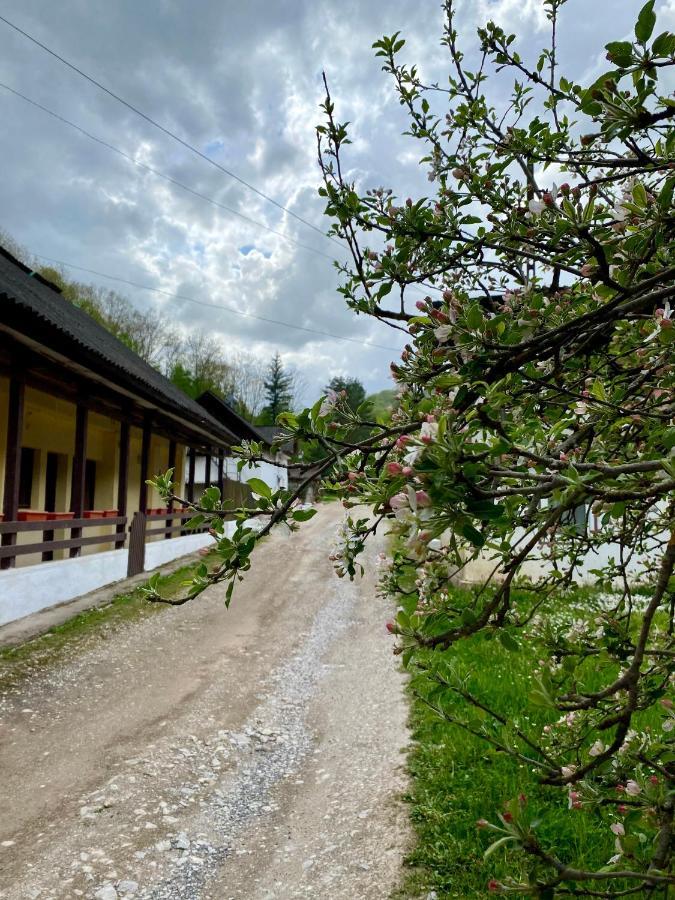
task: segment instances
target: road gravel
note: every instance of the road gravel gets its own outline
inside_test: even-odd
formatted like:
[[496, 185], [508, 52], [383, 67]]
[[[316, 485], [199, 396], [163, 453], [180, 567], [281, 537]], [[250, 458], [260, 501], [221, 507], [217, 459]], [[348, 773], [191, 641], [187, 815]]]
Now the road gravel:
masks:
[[406, 708], [403, 683], [384, 624], [390, 613], [386, 601], [375, 596], [377, 540], [368, 551], [367, 576], [353, 583], [335, 578], [328, 557], [343, 510], [329, 503], [295, 535], [280, 530], [257, 549], [250, 572], [226, 611], [220, 586], [181, 608], [168, 608], [95, 637], [9, 686], [0, 694], [0, 899], [9, 900], [113, 899], [122, 898], [204, 900], [295, 898], [386, 898], [399, 882], [401, 862], [410, 837], [401, 795], [405, 788]]

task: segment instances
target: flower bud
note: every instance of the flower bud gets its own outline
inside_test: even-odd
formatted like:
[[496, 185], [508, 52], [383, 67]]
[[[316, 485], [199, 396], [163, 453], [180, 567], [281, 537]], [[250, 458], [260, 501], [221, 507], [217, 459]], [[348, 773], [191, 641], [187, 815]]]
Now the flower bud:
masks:
[[403, 468], [401, 464], [397, 462], [393, 461], [386, 464], [386, 470], [390, 475], [395, 476], [400, 474], [403, 472]]

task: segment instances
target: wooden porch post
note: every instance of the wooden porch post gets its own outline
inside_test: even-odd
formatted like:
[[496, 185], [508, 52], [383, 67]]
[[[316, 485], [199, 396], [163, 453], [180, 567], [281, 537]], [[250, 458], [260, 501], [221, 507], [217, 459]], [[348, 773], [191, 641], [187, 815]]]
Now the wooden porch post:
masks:
[[211, 447], [205, 458], [205, 488], [210, 486], [211, 480], [211, 460], [212, 462]]
[[[10, 380], [9, 399], [7, 425], [7, 437], [3, 505], [4, 521], [17, 521], [20, 477], [21, 449], [25, 401], [25, 380], [23, 374], [13, 376]], [[2, 534], [2, 546], [16, 545], [16, 534]], [[15, 557], [8, 557], [0, 560], [0, 568], [4, 569], [15, 566]]]
[[221, 501], [223, 497], [224, 479], [224, 452], [221, 447], [218, 452], [218, 487], [221, 493]]
[[187, 487], [187, 499], [190, 503], [194, 501], [195, 466], [196, 456], [195, 449], [191, 447], [188, 452], [189, 452], [188, 482]]
[[[126, 517], [127, 513], [127, 504], [130, 436], [130, 424], [126, 421], [120, 422], [120, 445], [119, 450], [117, 504], [118, 516], [122, 517]], [[124, 547], [125, 539], [125, 524], [117, 524], [115, 533], [119, 536], [115, 543], [116, 550]]]
[[[174, 470], [173, 478], [175, 483], [176, 453], [177, 449], [175, 440], [170, 440], [169, 444], [168, 461], [168, 468]], [[173, 511], [174, 505], [173, 500], [168, 500], [168, 508], [170, 512]], [[166, 522], [167, 528], [170, 528], [173, 523], [173, 519], [168, 517]], [[172, 533], [168, 530], [165, 535], [165, 539], [168, 539], [172, 537]]]
[[[71, 509], [74, 513], [75, 519], [82, 519], [84, 508], [85, 480], [87, 444], [88, 409], [82, 402], [78, 402], [76, 409], [75, 440], [72, 469], [71, 500]], [[71, 528], [71, 538], [81, 538], [82, 531], [81, 527]], [[69, 557], [78, 557], [81, 553], [81, 547], [71, 547]]]
[[139, 502], [139, 511], [146, 515], [147, 508], [148, 488], [147, 482], [148, 474], [151, 434], [151, 420], [149, 416], [146, 416], [143, 424], [142, 439]]

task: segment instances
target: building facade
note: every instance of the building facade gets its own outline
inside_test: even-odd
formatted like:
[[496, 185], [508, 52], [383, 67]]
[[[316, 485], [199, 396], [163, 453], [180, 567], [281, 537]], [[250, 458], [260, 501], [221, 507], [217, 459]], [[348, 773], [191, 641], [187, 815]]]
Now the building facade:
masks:
[[0, 517], [0, 625], [125, 577], [129, 570], [130, 525], [142, 515], [142, 567], [149, 569], [206, 545], [209, 535], [184, 532], [185, 511], [165, 506], [146, 480], [173, 467], [179, 496], [194, 497], [194, 461], [198, 456], [215, 460], [215, 478], [225, 490], [226, 475], [225, 456], [243, 437], [231, 431], [87, 315], [64, 299], [57, 288], [0, 248], [0, 484], [3, 502]]

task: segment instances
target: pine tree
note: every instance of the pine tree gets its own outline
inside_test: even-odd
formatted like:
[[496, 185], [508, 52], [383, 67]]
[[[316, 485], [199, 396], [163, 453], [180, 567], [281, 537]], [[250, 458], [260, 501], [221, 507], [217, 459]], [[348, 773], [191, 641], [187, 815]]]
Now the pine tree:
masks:
[[285, 372], [280, 354], [276, 352], [268, 369], [268, 375], [264, 383], [266, 399], [266, 404], [262, 412], [263, 424], [275, 424], [277, 416], [282, 412], [289, 410], [292, 402], [292, 376]]

